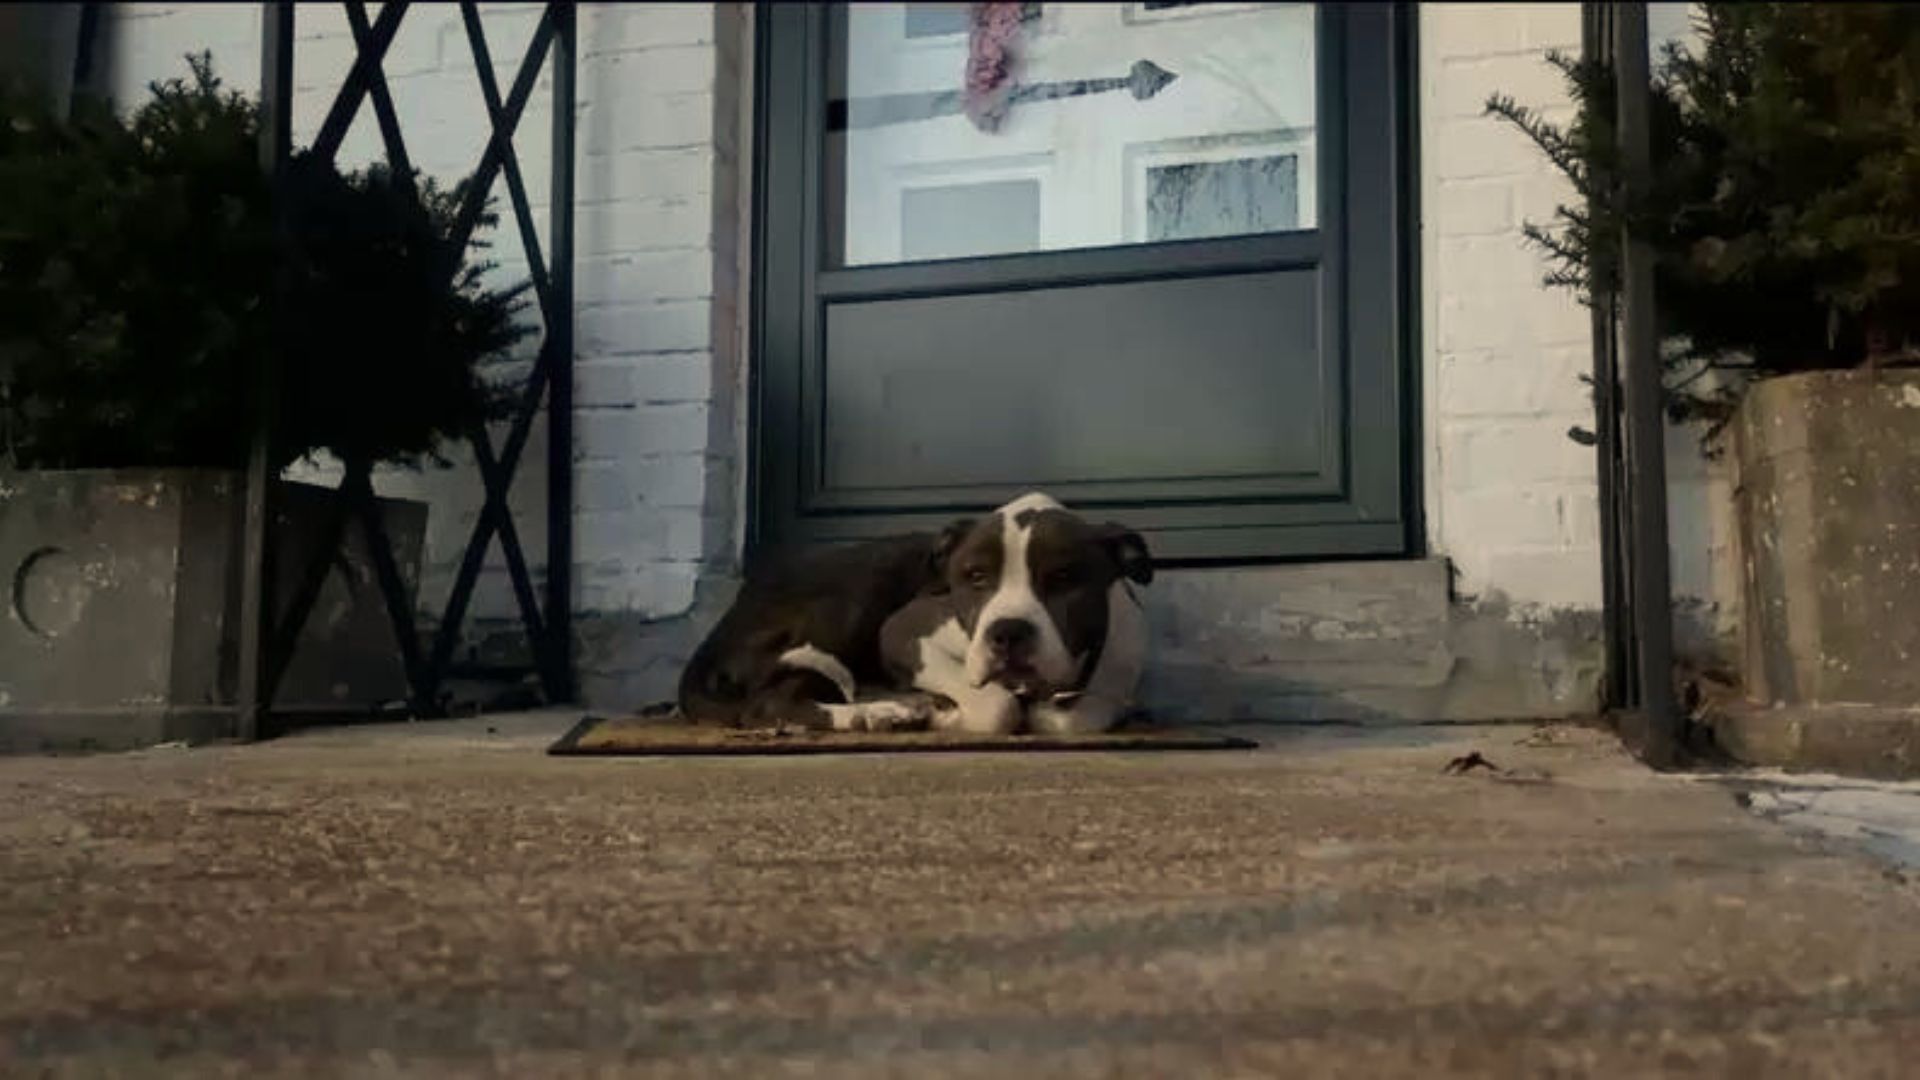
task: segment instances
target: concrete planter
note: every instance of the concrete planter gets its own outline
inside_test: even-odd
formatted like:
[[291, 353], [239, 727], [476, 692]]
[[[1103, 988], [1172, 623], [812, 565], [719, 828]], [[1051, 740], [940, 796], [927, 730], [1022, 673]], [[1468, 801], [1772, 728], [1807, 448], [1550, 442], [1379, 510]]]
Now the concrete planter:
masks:
[[1855, 371], [1814, 372], [1765, 380], [1749, 388], [1732, 428], [1744, 590], [1744, 705], [1728, 708], [1715, 724], [1723, 745], [1750, 762], [1908, 775], [1920, 765], [1920, 617], [1920, 429], [1920, 372], [1896, 370], [1875, 374]]
[[[124, 748], [166, 741], [219, 738], [235, 730], [243, 478], [220, 470], [140, 470], [0, 472], [0, 710], [0, 751]], [[405, 697], [407, 686], [360, 530], [351, 528], [346, 552], [327, 581], [277, 695], [280, 708], [318, 710], [368, 705]], [[276, 505], [277, 598], [289, 596], [321, 533], [334, 498], [326, 488], [285, 482]], [[381, 499], [385, 522], [410, 593], [416, 586], [427, 512], [422, 503]]]

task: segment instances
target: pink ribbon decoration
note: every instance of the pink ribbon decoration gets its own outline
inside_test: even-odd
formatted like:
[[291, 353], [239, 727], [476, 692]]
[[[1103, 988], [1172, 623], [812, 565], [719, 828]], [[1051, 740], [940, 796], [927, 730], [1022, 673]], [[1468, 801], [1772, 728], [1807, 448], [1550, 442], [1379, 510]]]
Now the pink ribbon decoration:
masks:
[[1016, 80], [1022, 32], [1029, 4], [1021, 0], [971, 3], [969, 52], [964, 82], [965, 113], [978, 130], [988, 133], [997, 131], [1009, 111], [1010, 99]]

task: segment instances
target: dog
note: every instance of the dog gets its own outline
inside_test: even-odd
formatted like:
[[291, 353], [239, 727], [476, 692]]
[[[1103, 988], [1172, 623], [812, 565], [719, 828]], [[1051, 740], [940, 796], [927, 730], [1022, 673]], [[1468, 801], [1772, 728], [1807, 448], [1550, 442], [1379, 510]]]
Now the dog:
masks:
[[815, 730], [888, 731], [928, 727], [979, 734], [1104, 732], [1114, 726], [1131, 703], [1147, 654], [1146, 619], [1136, 588], [1152, 582], [1152, 558], [1141, 535], [1116, 523], [1093, 525], [1043, 493], [1019, 498], [980, 518], [957, 520], [942, 530], [811, 551], [751, 573], [728, 610], [696, 650], [682, 674], [678, 698], [681, 714], [692, 722], [740, 726], [796, 725]]

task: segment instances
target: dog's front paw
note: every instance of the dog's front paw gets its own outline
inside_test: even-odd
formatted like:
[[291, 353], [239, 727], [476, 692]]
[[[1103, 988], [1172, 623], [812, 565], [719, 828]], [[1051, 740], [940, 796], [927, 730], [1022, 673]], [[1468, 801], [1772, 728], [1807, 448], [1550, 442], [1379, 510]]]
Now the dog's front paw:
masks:
[[826, 707], [833, 721], [833, 729], [841, 731], [879, 733], [921, 730], [929, 726], [934, 711], [931, 701], [911, 701], [885, 700]]
[[1091, 694], [1058, 695], [1053, 701], [1037, 704], [1029, 711], [1029, 723], [1034, 733], [1052, 735], [1086, 735], [1103, 733], [1114, 728], [1121, 711], [1116, 704]]
[[964, 696], [959, 701], [947, 701], [938, 706], [933, 714], [932, 725], [935, 729], [971, 735], [1008, 735], [1018, 733], [1025, 724], [1025, 708], [1017, 698], [997, 688], [989, 688], [984, 691]]

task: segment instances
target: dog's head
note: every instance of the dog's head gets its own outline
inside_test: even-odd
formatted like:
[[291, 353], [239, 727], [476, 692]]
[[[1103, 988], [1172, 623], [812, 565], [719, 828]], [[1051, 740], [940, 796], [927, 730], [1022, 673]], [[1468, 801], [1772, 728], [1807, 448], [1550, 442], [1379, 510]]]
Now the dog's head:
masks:
[[996, 682], [1024, 697], [1035, 698], [1077, 687], [1092, 673], [1087, 669], [1106, 637], [1110, 602], [1124, 579], [1146, 585], [1154, 573], [1147, 548], [1140, 535], [1117, 524], [1090, 524], [1044, 494], [1028, 494], [981, 519], [957, 521], [944, 531], [936, 548], [936, 570], [956, 616], [968, 636], [967, 676], [974, 685]]

